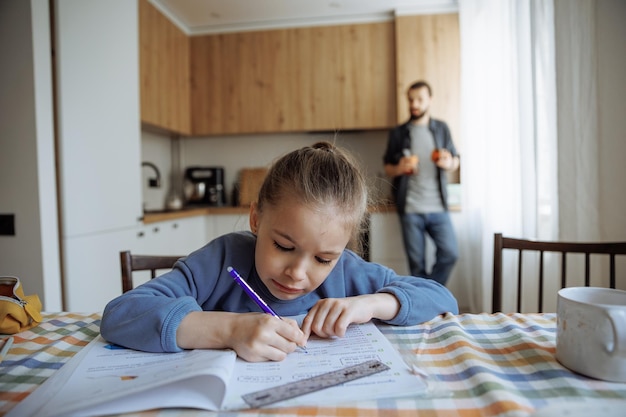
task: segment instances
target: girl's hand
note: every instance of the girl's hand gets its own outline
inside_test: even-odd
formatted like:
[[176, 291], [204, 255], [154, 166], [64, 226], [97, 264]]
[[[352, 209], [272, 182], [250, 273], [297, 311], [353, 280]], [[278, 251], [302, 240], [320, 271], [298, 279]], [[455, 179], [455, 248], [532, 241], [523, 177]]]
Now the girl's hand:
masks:
[[307, 338], [312, 333], [325, 338], [336, 336], [343, 337], [349, 325], [353, 323], [365, 323], [374, 318], [386, 320], [391, 319], [399, 312], [400, 304], [394, 295], [386, 293], [378, 293], [344, 298], [329, 298], [318, 301], [305, 317], [302, 326], [302, 330]]
[[230, 347], [235, 350], [240, 357], [251, 362], [268, 361], [281, 361], [299, 345], [305, 345], [306, 338], [294, 320], [288, 319], [282, 319], [263, 313], [242, 313], [237, 315], [230, 337]]
[[218, 349], [231, 348], [243, 359], [252, 362], [269, 361], [281, 361], [299, 345], [305, 345], [307, 339], [294, 320], [288, 319], [282, 319], [263, 313], [198, 312], [194, 312], [187, 315], [182, 321], [177, 332], [177, 345], [184, 349]]

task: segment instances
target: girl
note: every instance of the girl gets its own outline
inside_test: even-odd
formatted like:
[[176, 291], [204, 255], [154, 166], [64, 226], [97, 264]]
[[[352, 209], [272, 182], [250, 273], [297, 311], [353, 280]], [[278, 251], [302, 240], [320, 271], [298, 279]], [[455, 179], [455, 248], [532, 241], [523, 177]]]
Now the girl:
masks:
[[[322, 337], [343, 336], [349, 324], [378, 319], [394, 325], [415, 325], [446, 312], [458, 313], [457, 301], [446, 288], [432, 280], [397, 275], [393, 270], [364, 260], [346, 247], [358, 234], [367, 210], [368, 198], [364, 176], [347, 154], [326, 141], [288, 153], [273, 164], [259, 192], [258, 201], [250, 207], [250, 232], [232, 233], [222, 236], [177, 262], [172, 270], [112, 300], [105, 308], [101, 324], [101, 334], [108, 341], [134, 349], [156, 352], [172, 352], [196, 348], [230, 348], [247, 361], [281, 360], [298, 346], [304, 346], [311, 332]], [[281, 320], [263, 312], [226, 271], [229, 265], [236, 269], [280, 317], [306, 314], [300, 329], [294, 320]]]

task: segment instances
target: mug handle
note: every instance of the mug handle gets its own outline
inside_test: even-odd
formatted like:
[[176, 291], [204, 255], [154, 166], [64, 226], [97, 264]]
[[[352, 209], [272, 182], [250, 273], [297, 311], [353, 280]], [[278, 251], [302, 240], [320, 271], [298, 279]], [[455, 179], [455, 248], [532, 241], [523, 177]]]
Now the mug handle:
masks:
[[[613, 330], [613, 343], [608, 346], [607, 350], [610, 355], [615, 355], [621, 353], [626, 353], [626, 310], [610, 309], [606, 311]], [[619, 329], [623, 330], [622, 331], [620, 336]]]

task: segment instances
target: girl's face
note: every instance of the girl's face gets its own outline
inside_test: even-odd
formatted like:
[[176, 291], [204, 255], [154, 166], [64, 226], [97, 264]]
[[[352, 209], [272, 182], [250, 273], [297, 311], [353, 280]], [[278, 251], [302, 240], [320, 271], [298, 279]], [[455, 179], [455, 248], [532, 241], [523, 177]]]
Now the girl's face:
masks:
[[275, 297], [282, 300], [292, 300], [313, 291], [322, 284], [332, 270], [349, 241], [351, 234], [346, 225], [344, 216], [338, 215], [336, 207], [330, 207], [317, 210], [306, 207], [294, 199], [286, 198], [278, 206], [266, 205], [262, 213], [258, 212], [256, 202], [251, 206], [250, 221], [251, 230], [257, 235], [255, 255], [256, 268], [261, 280]]

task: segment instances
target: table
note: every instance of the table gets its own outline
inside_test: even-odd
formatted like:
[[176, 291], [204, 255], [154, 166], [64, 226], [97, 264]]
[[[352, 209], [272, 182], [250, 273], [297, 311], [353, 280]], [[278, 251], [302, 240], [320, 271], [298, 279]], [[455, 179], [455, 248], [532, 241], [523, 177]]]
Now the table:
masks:
[[[448, 314], [421, 325], [406, 327], [379, 325], [383, 333], [402, 354], [406, 361], [419, 367], [429, 384], [429, 391], [421, 398], [400, 398], [304, 408], [278, 408], [244, 411], [237, 413], [190, 410], [162, 410], [128, 415], [145, 417], [204, 416], [405, 416], [431, 417], [526, 416], [535, 410], [556, 402], [614, 399], [626, 402], [626, 384], [612, 383], [591, 379], [574, 373], [561, 366], [555, 358], [556, 314], [474, 314], [452, 315]], [[0, 366], [0, 416], [4, 414], [36, 388], [90, 341], [99, 334], [100, 314], [51, 313], [45, 314], [42, 324], [16, 335], [14, 345]]]

